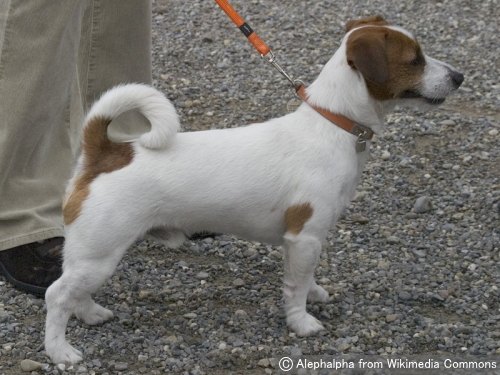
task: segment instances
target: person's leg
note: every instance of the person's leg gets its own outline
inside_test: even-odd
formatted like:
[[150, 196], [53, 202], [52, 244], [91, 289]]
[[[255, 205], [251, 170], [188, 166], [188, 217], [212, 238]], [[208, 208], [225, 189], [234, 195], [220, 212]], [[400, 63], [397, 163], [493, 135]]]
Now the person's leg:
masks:
[[[125, 3], [119, 0], [94, 0], [75, 2], [29, 1], [13, 0], [0, 3], [0, 97], [8, 99], [0, 102], [0, 115], [5, 127], [0, 136], [0, 251], [0, 269], [17, 287], [40, 294], [58, 275], [53, 270], [53, 259], [40, 258], [36, 252], [40, 246], [35, 242], [63, 235], [61, 209], [64, 188], [79, 146], [79, 135], [84, 114], [95, 99], [104, 91], [119, 83], [128, 82], [151, 83], [151, 5], [149, 0]], [[30, 276], [28, 282], [39, 286], [26, 285], [15, 278], [20, 268], [26, 270], [36, 267], [40, 272], [24, 272]], [[59, 246], [62, 242], [60, 237], [58, 241], [51, 240], [49, 244]], [[128, 131], [120, 123], [118, 129]]]
[[60, 257], [56, 251], [62, 246], [63, 227], [61, 216], [61, 201], [66, 181], [69, 177], [72, 163], [72, 155], [68, 129], [70, 88], [73, 79], [80, 36], [81, 20], [85, 5], [84, 1], [72, 2], [8, 0], [0, 2], [0, 218], [0, 272], [18, 288], [37, 294], [42, 294], [47, 286], [60, 275]]
[[[84, 111], [87, 111], [94, 101], [98, 99], [102, 93], [116, 85], [126, 83], [142, 83], [151, 84], [152, 80], [151, 45], [151, 0], [128, 1], [116, 0], [93, 0], [92, 5], [85, 14], [82, 33], [82, 42], [79, 54], [78, 81], [79, 92], [76, 96], [77, 104], [82, 103]], [[140, 134], [148, 130], [149, 125], [142, 116], [135, 114], [126, 114], [110, 125], [110, 138], [116, 141], [134, 139]]]
[[1, 122], [0, 147], [0, 250], [63, 235], [61, 212], [61, 203], [66, 181], [70, 175], [72, 156], [67, 126], [70, 92], [78, 50], [83, 2], [67, 2], [10, 0], [2, 2], [0, 20], [0, 38], [1, 42], [0, 59], [0, 114]]
[[[74, 82], [73, 99], [79, 86], [83, 111], [78, 111], [78, 106], [73, 103], [71, 111], [83, 113], [102, 92], [117, 84], [127, 82], [151, 83], [151, 5], [149, 0], [126, 2], [119, 0], [94, 0], [85, 13], [84, 37], [80, 43], [81, 21], [86, 2], [67, 2], [10, 0], [0, 4], [0, 100], [0, 116], [2, 123], [0, 144], [0, 251], [24, 244], [63, 235], [61, 212], [61, 202], [66, 182], [69, 177], [73, 158], [67, 124], [69, 116], [69, 99], [76, 65], [78, 60], [78, 85]], [[72, 114], [72, 127], [77, 134], [81, 123], [81, 116]]]

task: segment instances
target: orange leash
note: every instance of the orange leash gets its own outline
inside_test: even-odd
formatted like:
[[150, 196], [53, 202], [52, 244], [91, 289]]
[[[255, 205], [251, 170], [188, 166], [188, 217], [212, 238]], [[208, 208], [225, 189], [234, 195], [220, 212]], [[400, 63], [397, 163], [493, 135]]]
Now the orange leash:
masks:
[[294, 80], [276, 61], [275, 56], [269, 46], [260, 38], [231, 5], [227, 0], [214, 0], [219, 6], [242, 32], [257, 51], [260, 53], [261, 57], [267, 57], [269, 63], [276, 69], [291, 83], [295, 90], [303, 83], [298, 80]]
[[233, 22], [242, 32], [248, 39], [249, 41], [254, 47], [262, 56], [266, 56], [271, 50], [267, 44], [259, 37], [238, 13], [231, 5], [227, 0], [215, 0], [219, 6], [228, 16]]

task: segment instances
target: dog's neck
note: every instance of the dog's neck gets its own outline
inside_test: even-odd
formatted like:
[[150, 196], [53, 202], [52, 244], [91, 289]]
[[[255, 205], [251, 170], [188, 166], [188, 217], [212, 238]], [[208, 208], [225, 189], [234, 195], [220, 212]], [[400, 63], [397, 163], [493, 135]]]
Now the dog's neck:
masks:
[[368, 127], [378, 134], [382, 133], [385, 111], [384, 106], [370, 96], [363, 78], [360, 74], [353, 70], [347, 63], [345, 43], [342, 44], [337, 51], [324, 67], [316, 80], [308, 87], [307, 92], [310, 103], [334, 113], [340, 114], [348, 118], [357, 123]]

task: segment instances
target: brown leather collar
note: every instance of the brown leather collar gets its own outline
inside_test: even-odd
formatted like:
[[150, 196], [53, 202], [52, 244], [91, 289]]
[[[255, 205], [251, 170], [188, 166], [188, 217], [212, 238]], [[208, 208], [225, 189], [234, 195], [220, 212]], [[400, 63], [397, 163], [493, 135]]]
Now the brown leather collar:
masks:
[[337, 126], [357, 137], [356, 151], [361, 152], [366, 148], [366, 142], [372, 139], [375, 133], [369, 128], [365, 126], [357, 124], [346, 117], [339, 114], [333, 113], [325, 109], [321, 108], [309, 103], [305, 86], [301, 84], [296, 87], [296, 93], [298, 97], [325, 118]]

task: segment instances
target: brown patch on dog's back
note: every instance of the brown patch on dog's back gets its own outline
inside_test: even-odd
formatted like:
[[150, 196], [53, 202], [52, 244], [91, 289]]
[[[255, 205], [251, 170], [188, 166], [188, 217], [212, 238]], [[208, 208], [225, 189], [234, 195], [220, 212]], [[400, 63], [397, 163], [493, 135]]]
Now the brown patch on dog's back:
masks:
[[415, 89], [419, 84], [422, 77], [425, 65], [425, 58], [418, 43], [407, 35], [401, 32], [384, 27], [374, 27], [368, 26], [352, 32], [347, 41], [346, 54], [348, 63], [354, 70], [358, 70], [364, 77], [369, 92], [376, 100], [387, 100], [396, 98], [407, 90]]
[[302, 204], [294, 205], [289, 207], [285, 212], [285, 221], [286, 231], [296, 235], [301, 232], [306, 222], [311, 218], [313, 213], [313, 209], [310, 203], [304, 203]]
[[65, 225], [71, 224], [80, 214], [83, 201], [87, 198], [90, 191], [89, 185], [100, 173], [109, 173], [120, 169], [128, 165], [132, 162], [134, 153], [132, 145], [128, 143], [114, 143], [109, 140], [107, 136], [107, 128], [111, 121], [110, 119], [97, 117], [90, 120], [85, 127], [83, 137], [82, 152], [84, 156], [84, 164], [81, 172], [74, 184], [72, 192], [69, 194], [63, 206], [63, 217]]

